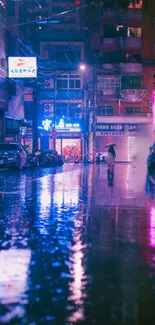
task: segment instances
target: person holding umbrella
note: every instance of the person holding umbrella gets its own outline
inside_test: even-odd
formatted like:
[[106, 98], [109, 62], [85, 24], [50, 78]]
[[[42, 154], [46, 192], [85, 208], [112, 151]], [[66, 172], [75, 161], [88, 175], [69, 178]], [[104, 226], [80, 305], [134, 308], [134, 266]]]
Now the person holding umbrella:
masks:
[[113, 166], [114, 165], [114, 161], [116, 157], [116, 152], [115, 154], [114, 146], [116, 146], [116, 144], [109, 144], [105, 146], [108, 148], [108, 165], [112, 165]]

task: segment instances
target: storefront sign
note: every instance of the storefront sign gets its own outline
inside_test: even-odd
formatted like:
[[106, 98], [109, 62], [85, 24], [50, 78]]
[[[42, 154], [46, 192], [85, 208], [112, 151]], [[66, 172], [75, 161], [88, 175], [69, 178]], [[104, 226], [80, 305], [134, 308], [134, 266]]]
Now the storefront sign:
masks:
[[8, 60], [8, 77], [11, 78], [36, 78], [37, 76], [37, 62], [36, 57], [9, 57]]
[[61, 138], [64, 137], [68, 137], [72, 138], [75, 137], [79, 138], [83, 136], [83, 134], [81, 133], [60, 133], [62, 134], [58, 134], [59, 139], [61, 136]]
[[97, 132], [97, 134], [95, 135], [100, 136], [123, 136], [126, 134], [123, 132]]
[[[81, 127], [80, 123], [68, 123], [63, 120], [65, 119], [60, 119], [59, 124], [58, 122], [55, 126], [55, 130], [59, 133], [60, 133], [64, 132], [62, 133], [70, 132], [74, 133], [75, 132], [81, 132]], [[42, 123], [44, 130], [48, 131], [52, 128], [52, 124], [54, 127], [52, 120], [45, 119]]]
[[66, 132], [64, 131], [68, 132], [66, 131], [71, 132], [81, 132], [81, 128], [79, 123], [67, 123], [62, 119], [61, 118], [59, 122], [56, 126], [56, 130], [59, 132]]
[[130, 131], [137, 131], [139, 126], [139, 124], [125, 124], [127, 123], [122, 124], [118, 123], [120, 124], [109, 124], [97, 123], [96, 127], [96, 131], [122, 131], [122, 132], [126, 130], [126, 128]]

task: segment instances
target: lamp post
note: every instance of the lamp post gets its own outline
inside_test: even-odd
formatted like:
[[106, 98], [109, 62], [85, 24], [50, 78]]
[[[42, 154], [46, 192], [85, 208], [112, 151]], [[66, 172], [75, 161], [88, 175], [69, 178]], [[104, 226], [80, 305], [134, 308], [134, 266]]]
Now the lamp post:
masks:
[[[92, 107], [93, 108], [89, 107], [89, 156], [92, 162], [94, 163], [96, 159], [96, 99], [97, 81], [96, 68], [94, 67], [90, 69], [93, 69], [93, 102]], [[81, 64], [79, 68], [80, 68], [81, 71], [85, 72], [87, 68], [87, 67], [85, 64]], [[89, 65], [88, 68], [90, 68], [90, 67]]]
[[33, 138], [32, 149], [33, 153], [37, 152], [38, 150], [38, 87], [37, 80], [35, 80], [33, 84], [33, 94], [34, 106], [33, 113], [32, 124]]
[[[54, 124], [53, 122], [54, 128], [53, 126], [53, 131], [55, 131], [56, 121], [56, 72], [54, 75], [54, 93], [53, 108], [53, 112], [54, 122], [53, 120]], [[55, 153], [56, 145], [56, 140], [54, 136], [53, 139], [53, 149]]]

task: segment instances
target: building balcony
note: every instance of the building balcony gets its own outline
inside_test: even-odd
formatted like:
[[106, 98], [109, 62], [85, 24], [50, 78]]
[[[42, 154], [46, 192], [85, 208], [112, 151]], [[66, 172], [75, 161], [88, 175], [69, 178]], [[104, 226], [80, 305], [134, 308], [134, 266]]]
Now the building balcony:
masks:
[[108, 21], [112, 20], [119, 23], [128, 22], [132, 21], [135, 22], [142, 22], [143, 18], [143, 13], [141, 9], [137, 9], [131, 8], [132, 9], [120, 10], [115, 11], [117, 10], [108, 9], [104, 9], [103, 14], [100, 16], [103, 17], [104, 21], [108, 22]]
[[88, 34], [85, 30], [85, 32], [79, 31], [63, 31], [61, 32], [53, 32], [43, 33], [43, 32], [39, 34], [40, 40], [45, 41], [53, 41], [70, 42], [68, 41], [77, 42], [82, 42], [87, 40]]
[[142, 74], [143, 70], [143, 65], [140, 63], [122, 63], [121, 62], [120, 67], [121, 74]]
[[0, 89], [0, 110], [7, 110], [7, 104], [8, 106], [7, 101], [7, 91], [4, 89]]
[[142, 49], [142, 39], [139, 37], [127, 37], [125, 38], [121, 38], [120, 41], [121, 46], [122, 50], [124, 50], [128, 52], [134, 51], [132, 52], [139, 51]]
[[142, 22], [143, 18], [143, 14], [142, 9], [138, 9], [130, 8], [132, 9], [122, 10], [121, 9], [119, 16], [120, 22], [126, 22], [130, 21], [138, 23], [136, 22]]
[[152, 114], [150, 113], [140, 113], [139, 115], [135, 115], [131, 116], [126, 114], [119, 114], [113, 113], [113, 115], [111, 116], [97, 116], [97, 123], [118, 123], [116, 124], [123, 123], [135, 123], [144, 124], [148, 124], [152, 123]]
[[147, 94], [147, 90], [144, 88], [140, 88], [142, 89], [121, 89], [121, 98], [128, 101], [137, 102], [142, 101], [143, 99]]
[[120, 50], [121, 49], [126, 52], [139, 52], [142, 48], [142, 39], [139, 37], [104, 37], [102, 43], [102, 50], [107, 52], [114, 51], [118, 49]]
[[109, 51], [112, 50], [116, 50], [118, 45], [117, 38], [110, 38], [104, 37], [106, 38], [103, 38], [102, 46], [103, 50], [108, 49]]

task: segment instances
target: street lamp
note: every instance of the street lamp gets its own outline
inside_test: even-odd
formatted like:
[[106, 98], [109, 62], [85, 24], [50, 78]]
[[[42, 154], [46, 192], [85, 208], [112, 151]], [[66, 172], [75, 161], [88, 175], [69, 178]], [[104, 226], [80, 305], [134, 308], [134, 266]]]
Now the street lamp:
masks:
[[89, 154], [90, 158], [94, 163], [96, 160], [96, 99], [97, 81], [96, 68], [90, 66], [83, 63], [81, 63], [79, 67], [80, 70], [84, 72], [85, 70], [86, 72], [87, 66], [88, 66], [88, 69], [92, 69], [93, 71], [93, 106], [92, 110], [90, 107], [89, 112]]
[[80, 64], [79, 68], [81, 71], [85, 71], [86, 69], [86, 65], [84, 64]]

